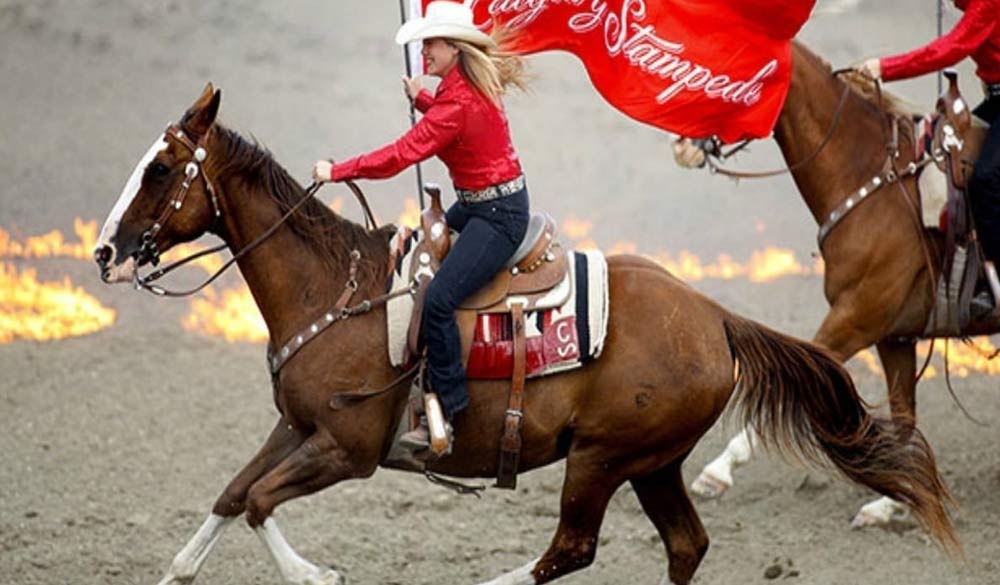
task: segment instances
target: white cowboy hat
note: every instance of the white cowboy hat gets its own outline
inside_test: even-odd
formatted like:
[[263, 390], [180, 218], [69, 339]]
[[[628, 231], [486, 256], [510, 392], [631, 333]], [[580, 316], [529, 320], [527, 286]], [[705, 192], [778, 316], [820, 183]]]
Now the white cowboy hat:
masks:
[[403, 24], [396, 34], [395, 41], [402, 45], [414, 41], [432, 38], [444, 38], [465, 41], [478, 46], [496, 48], [496, 43], [490, 36], [477, 29], [473, 22], [473, 13], [469, 7], [461, 3], [444, 0], [440, 0], [428, 3], [425, 16], [417, 18]]

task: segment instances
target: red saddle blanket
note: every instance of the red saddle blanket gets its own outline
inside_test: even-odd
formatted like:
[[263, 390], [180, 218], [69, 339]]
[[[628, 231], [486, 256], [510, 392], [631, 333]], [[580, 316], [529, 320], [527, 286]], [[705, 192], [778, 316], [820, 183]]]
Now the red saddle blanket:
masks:
[[[526, 351], [526, 375], [530, 378], [572, 369], [598, 357], [605, 341], [609, 308], [606, 259], [600, 251], [569, 252], [569, 274], [572, 290], [567, 300], [559, 307], [525, 313]], [[471, 379], [510, 379], [513, 367], [513, 340], [510, 314], [479, 314], [467, 367], [467, 377]], [[406, 295], [393, 300], [387, 306], [388, 345], [390, 361], [394, 366], [403, 367], [407, 329], [413, 305], [412, 297]], [[411, 253], [422, 232], [404, 235], [406, 241], [394, 241], [390, 245], [400, 251], [390, 288], [394, 290], [407, 286]]]

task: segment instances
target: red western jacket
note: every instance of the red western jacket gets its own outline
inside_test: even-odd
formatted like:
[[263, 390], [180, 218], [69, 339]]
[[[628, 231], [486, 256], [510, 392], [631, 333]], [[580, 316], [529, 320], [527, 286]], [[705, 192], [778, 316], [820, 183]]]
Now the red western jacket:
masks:
[[977, 75], [988, 84], [1000, 82], [1000, 11], [1000, 0], [957, 0], [956, 5], [965, 12], [953, 30], [928, 45], [910, 52], [880, 59], [883, 79], [889, 81], [914, 77], [939, 70], [953, 65], [964, 58], [971, 56], [977, 65]]
[[424, 89], [417, 97], [414, 106], [425, 115], [410, 131], [393, 143], [373, 151], [333, 165], [331, 180], [337, 181], [360, 178], [376, 179], [394, 176], [411, 165], [436, 155], [446, 164], [455, 187], [470, 190], [478, 190], [514, 179], [522, 173], [519, 160], [512, 144], [507, 120], [502, 107], [494, 104], [477, 90], [462, 74], [460, 66], [455, 66], [441, 81], [434, 96]]

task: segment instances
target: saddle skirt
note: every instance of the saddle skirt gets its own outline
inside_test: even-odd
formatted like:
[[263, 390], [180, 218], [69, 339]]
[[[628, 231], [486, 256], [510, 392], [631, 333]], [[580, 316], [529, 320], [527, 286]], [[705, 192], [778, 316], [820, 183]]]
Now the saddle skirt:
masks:
[[[463, 303], [455, 315], [460, 331], [468, 379], [509, 379], [512, 373], [514, 356], [510, 306], [515, 303], [522, 303], [525, 309], [527, 378], [536, 377], [572, 369], [600, 356], [606, 336], [609, 310], [607, 264], [604, 255], [598, 251], [577, 252], [564, 250], [556, 244], [550, 251], [551, 259], [535, 273], [517, 275], [514, 268], [505, 269], [490, 283]], [[432, 276], [436, 266], [430, 261], [423, 230], [412, 231], [404, 228], [398, 231], [389, 244], [395, 261], [389, 291], [409, 288], [414, 278]], [[389, 360], [394, 367], [405, 367], [411, 359], [409, 350], [411, 318], [419, 306], [413, 295], [403, 295], [390, 301], [386, 308]]]
[[[918, 188], [923, 226], [945, 232], [947, 224], [948, 181], [955, 178], [949, 176], [952, 169], [943, 164], [929, 164], [923, 168], [918, 177]], [[982, 146], [989, 124], [980, 118], [973, 116], [971, 126], [961, 138], [961, 153], [960, 164], [970, 172]], [[915, 162], [920, 162], [932, 156], [936, 134], [941, 135], [937, 130], [941, 118], [935, 114], [920, 118], [914, 122], [917, 147]]]

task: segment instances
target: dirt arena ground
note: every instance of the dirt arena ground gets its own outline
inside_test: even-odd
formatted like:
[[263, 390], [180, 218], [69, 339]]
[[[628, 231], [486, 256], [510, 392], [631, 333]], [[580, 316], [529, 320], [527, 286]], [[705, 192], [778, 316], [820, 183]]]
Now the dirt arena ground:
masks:
[[[303, 180], [317, 157], [346, 157], [391, 139], [409, 125], [400, 88], [401, 53], [391, 40], [400, 17], [391, 0], [296, 0], [280, 3], [217, 1], [0, 0], [0, 227], [18, 236], [71, 228], [74, 217], [103, 221], [138, 158], [167, 122], [175, 120], [210, 79], [223, 90], [222, 117], [227, 124], [264, 142], [287, 168]], [[0, 348], [0, 584], [153, 584], [204, 518], [221, 489], [257, 448], [276, 418], [260, 344], [226, 342], [186, 331], [178, 324], [188, 305], [102, 285], [93, 264], [70, 259], [14, 263], [37, 268], [41, 279], [65, 275], [119, 313], [116, 325], [91, 336], [46, 343], [17, 341]], [[961, 400], [986, 426], [976, 426], [962, 416], [939, 377], [920, 385], [919, 424], [935, 448], [943, 474], [962, 505], [956, 520], [968, 559], [954, 565], [908, 520], [887, 530], [851, 531], [848, 520], [873, 494], [827, 475], [766, 458], [739, 475], [735, 489], [719, 501], [695, 502], [713, 542], [694, 583], [739, 585], [768, 582], [766, 574], [791, 584], [979, 585], [1000, 583], [1000, 389], [996, 378], [975, 375], [955, 382]], [[645, 252], [689, 249], [709, 259], [726, 252], [741, 260], [768, 244], [790, 248], [803, 260], [813, 252], [815, 227], [788, 177], [740, 184], [674, 167], [666, 134], [628, 120], [601, 102], [577, 62], [564, 54], [533, 57], [534, 90], [508, 100], [513, 133], [530, 179], [533, 205], [560, 218], [574, 216], [595, 221], [591, 236], [605, 248], [627, 238]], [[475, 583], [519, 566], [543, 552], [555, 528], [562, 467], [557, 465], [524, 476], [516, 493], [489, 490], [482, 500], [461, 498], [413, 476], [387, 471], [281, 506], [276, 515], [290, 540], [306, 558], [339, 567], [353, 585]], [[837, 66], [925, 41], [935, 34], [933, 0], [823, 1], [800, 37]], [[657, 583], [667, 566], [661, 544], [630, 490], [624, 487], [610, 505], [595, 565], [564, 580], [576, 584]], [[787, 277], [767, 284], [706, 280], [693, 284], [731, 309], [793, 334], [809, 338], [825, 312], [820, 277]], [[200, 583], [220, 584], [278, 583], [278, 575], [249, 528], [231, 528], [200, 576]], [[394, 219], [415, 190], [412, 174], [366, 186], [380, 216]], [[723, 446], [734, 427], [718, 425], [688, 460], [688, 480]], [[763, 142], [738, 161], [748, 169], [778, 164], [775, 145]], [[936, 84], [928, 78], [893, 88], [916, 102], [931, 105]], [[864, 394], [878, 403], [885, 398], [882, 380], [855, 364], [852, 369]], [[966, 93], [979, 96], [968, 65], [962, 68]], [[426, 174], [447, 185], [441, 164], [431, 163]], [[333, 187], [323, 197], [345, 196]]]

